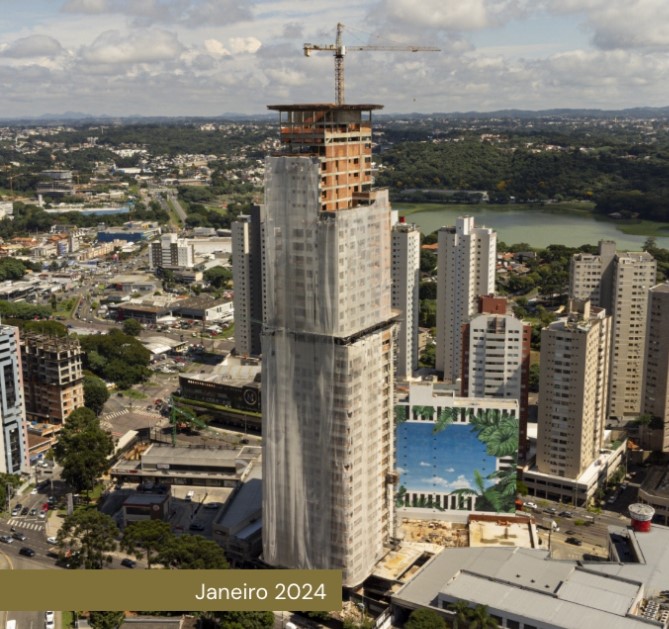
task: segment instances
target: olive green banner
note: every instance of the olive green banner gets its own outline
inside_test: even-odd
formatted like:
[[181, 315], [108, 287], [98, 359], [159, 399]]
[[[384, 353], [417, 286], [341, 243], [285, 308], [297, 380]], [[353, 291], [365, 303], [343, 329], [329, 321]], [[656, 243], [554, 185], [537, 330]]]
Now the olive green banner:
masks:
[[136, 611], [198, 611], [202, 610], [235, 611], [330, 611], [341, 609], [342, 577], [341, 571], [327, 570], [136, 570], [132, 571], [110, 570], [0, 570], [0, 609], [8, 611], [65, 610]]

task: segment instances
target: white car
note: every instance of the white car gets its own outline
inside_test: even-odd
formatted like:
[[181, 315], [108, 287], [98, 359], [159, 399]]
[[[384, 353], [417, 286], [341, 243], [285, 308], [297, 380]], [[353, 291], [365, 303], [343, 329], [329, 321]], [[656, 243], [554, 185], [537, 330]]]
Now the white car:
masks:
[[55, 621], [55, 612], [53, 611], [46, 611], [45, 614], [45, 623], [54, 623]]
[[45, 621], [45, 629], [55, 629], [55, 623], [52, 619], [51, 621]]
[[536, 503], [532, 502], [525, 502], [524, 505], [526, 508], [533, 509], [538, 509], [538, 507]]
[[47, 543], [52, 544], [57, 544], [57, 538], [53, 536], [49, 536], [51, 537], [47, 537]]

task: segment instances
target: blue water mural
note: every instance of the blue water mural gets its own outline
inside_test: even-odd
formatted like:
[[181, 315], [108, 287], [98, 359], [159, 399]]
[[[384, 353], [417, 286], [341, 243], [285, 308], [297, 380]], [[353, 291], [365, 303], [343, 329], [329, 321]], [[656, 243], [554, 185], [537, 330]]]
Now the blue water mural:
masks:
[[448, 493], [461, 489], [476, 489], [474, 470], [478, 470], [485, 480], [485, 487], [491, 487], [495, 482], [487, 477], [496, 471], [497, 458], [487, 453], [485, 444], [481, 442], [469, 424], [450, 424], [439, 432], [434, 433], [434, 422], [404, 422], [397, 427], [397, 467], [400, 474], [400, 484], [410, 491], [435, 491]]

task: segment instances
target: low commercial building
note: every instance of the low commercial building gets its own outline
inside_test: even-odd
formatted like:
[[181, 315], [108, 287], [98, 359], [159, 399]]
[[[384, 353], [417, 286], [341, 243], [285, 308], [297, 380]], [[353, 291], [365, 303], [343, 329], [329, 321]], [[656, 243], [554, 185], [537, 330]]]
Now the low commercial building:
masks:
[[259, 448], [244, 446], [240, 448], [190, 447], [174, 447], [158, 444], [151, 444], [140, 456], [139, 460], [119, 460], [110, 471], [111, 477], [118, 483], [137, 483], [147, 487], [158, 485], [190, 485], [206, 487], [224, 487], [235, 488], [248, 476], [253, 462], [260, 455]]
[[[638, 492], [638, 502], [651, 505], [655, 510], [655, 515], [654, 520], [669, 527], [669, 469], [666, 467], [653, 467], [649, 471], [641, 485]], [[669, 590], [669, 583], [667, 587]]]
[[228, 356], [224, 362], [200, 373], [190, 373], [179, 375], [180, 398], [191, 407], [202, 410], [227, 424], [231, 424], [247, 430], [260, 430], [261, 392], [261, 365], [258, 359]]
[[164, 521], [168, 518], [171, 507], [171, 500], [169, 494], [138, 493], [129, 497], [124, 501], [122, 509], [123, 527], [125, 527], [132, 523], [148, 520], [159, 520]]
[[216, 299], [205, 295], [181, 300], [175, 304], [174, 313], [184, 318], [197, 320], [205, 322], [232, 319], [234, 312], [233, 301], [226, 299]]

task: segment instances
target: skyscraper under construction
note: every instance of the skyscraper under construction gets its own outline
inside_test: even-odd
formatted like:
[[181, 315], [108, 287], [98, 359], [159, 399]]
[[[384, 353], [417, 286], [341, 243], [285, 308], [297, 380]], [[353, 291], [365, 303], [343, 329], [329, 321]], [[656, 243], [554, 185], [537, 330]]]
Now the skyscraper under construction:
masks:
[[394, 315], [391, 309], [391, 217], [387, 191], [372, 189], [372, 113], [380, 105], [270, 105], [279, 113], [282, 151], [266, 158], [264, 213], [265, 315], [262, 338], [263, 370], [263, 544], [265, 561], [276, 567], [342, 569], [344, 586], [355, 586], [364, 580], [385, 551], [391, 535], [394, 491], [392, 425]]

